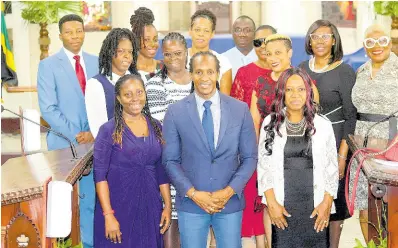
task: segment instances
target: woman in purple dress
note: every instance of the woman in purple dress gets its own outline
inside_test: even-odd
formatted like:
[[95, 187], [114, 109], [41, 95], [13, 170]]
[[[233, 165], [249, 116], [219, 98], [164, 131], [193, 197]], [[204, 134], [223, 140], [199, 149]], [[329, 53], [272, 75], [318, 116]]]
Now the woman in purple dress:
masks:
[[[163, 248], [163, 240], [162, 236], [169, 226], [171, 219], [171, 202], [169, 180], [161, 163], [162, 145], [163, 140], [160, 123], [151, 117], [148, 106], [143, 81], [139, 76], [130, 74], [120, 78], [115, 85], [115, 117], [101, 126], [94, 144], [94, 177], [96, 184], [97, 197], [94, 224], [94, 241], [95, 247], [99, 247], [158, 248]], [[162, 197], [165, 204], [165, 209], [162, 204]]]

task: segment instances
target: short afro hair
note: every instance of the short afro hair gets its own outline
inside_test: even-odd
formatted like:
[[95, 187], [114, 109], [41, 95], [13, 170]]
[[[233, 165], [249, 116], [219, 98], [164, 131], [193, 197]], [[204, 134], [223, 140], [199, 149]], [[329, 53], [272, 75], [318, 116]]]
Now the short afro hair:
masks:
[[59, 25], [59, 30], [60, 34], [62, 31], [62, 27], [64, 23], [71, 21], [77, 21], [81, 23], [82, 23], [84, 29], [84, 24], [83, 20], [79, 15], [73, 14], [69, 14], [64, 16], [59, 20], [58, 27]]

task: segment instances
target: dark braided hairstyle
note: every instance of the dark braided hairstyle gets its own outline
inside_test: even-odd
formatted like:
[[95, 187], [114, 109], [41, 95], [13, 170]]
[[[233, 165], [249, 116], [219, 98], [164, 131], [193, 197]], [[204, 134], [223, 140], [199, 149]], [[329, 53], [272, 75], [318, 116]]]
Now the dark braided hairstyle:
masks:
[[109, 76], [112, 80], [112, 58], [117, 56], [117, 49], [120, 41], [125, 39], [131, 41], [133, 49], [133, 60], [132, 64], [128, 68], [131, 74], [138, 74], [136, 67], [137, 63], [137, 54], [138, 50], [135, 42], [135, 38], [133, 33], [129, 30], [125, 28], [113, 28], [108, 34], [103, 42], [99, 55], [99, 72], [104, 75]]
[[[217, 57], [210, 51], [202, 51], [198, 52], [191, 57], [189, 64], [189, 72], [192, 74], [194, 70], [193, 69], [194, 61], [197, 57], [202, 56], [209, 56], [214, 58], [216, 62], [216, 70], [219, 74], [220, 72], [220, 63]], [[191, 92], [192, 93], [193, 93], [195, 89], [194, 87], [194, 83], [192, 81]], [[219, 82], [217, 80], [216, 86], [217, 90], [220, 90]]]
[[204, 18], [209, 20], [212, 24], [212, 31], [214, 31], [216, 27], [217, 18], [216, 17], [210, 10], [206, 9], [200, 9], [202, 10], [197, 10], [191, 17], [191, 28], [193, 27], [194, 23], [197, 18]]
[[[114, 143], [118, 144], [122, 147], [122, 141], [123, 131], [126, 124], [123, 118], [123, 107], [117, 98], [121, 93], [121, 87], [129, 80], [137, 80], [141, 83], [144, 90], [146, 96], [146, 93], [143, 80], [139, 75], [130, 74], [126, 74], [117, 81], [115, 85], [115, 107], [114, 111], [115, 129], [112, 136]], [[160, 125], [151, 115], [149, 109], [148, 102], [146, 97], [146, 102], [142, 112], [149, 120], [151, 125], [155, 131], [155, 135], [160, 143], [163, 144], [164, 142]]]
[[314, 124], [314, 119], [315, 115], [319, 112], [318, 106], [314, 100], [314, 94], [311, 86], [312, 80], [308, 74], [302, 69], [298, 67], [296, 68], [293, 67], [286, 70], [281, 74], [277, 82], [277, 86], [275, 90], [275, 98], [271, 106], [271, 119], [269, 123], [263, 128], [266, 133], [265, 146], [265, 150], [267, 151], [267, 155], [272, 155], [272, 146], [274, 142], [275, 132], [281, 137], [280, 127], [284, 122], [286, 118], [285, 103], [285, 88], [288, 80], [291, 76], [296, 75], [300, 76], [303, 79], [307, 94], [306, 95], [306, 101], [304, 107], [304, 117], [306, 121], [307, 126], [305, 132], [305, 138], [310, 139], [312, 135], [316, 132]]
[[[162, 47], [163, 47], [166, 41], [177, 41], [184, 45], [185, 51], [187, 51], [187, 43], [185, 38], [182, 34], [175, 32], [170, 32], [163, 38], [162, 43]], [[165, 63], [163, 67], [160, 71], [159, 74], [162, 80], [162, 85], [167, 77], [167, 73], [168, 73]], [[187, 53], [186, 60], [187, 60], [188, 55]], [[164, 52], [164, 49], [163, 50]]]
[[[135, 10], [133, 15], [130, 18], [130, 23], [133, 34], [134, 33], [136, 40], [138, 48], [141, 49], [141, 40], [144, 36], [144, 30], [145, 26], [153, 25], [153, 23], [155, 19], [152, 11], [149, 9], [145, 7], [141, 7], [136, 10]], [[145, 48], [145, 43], [144, 46]]]

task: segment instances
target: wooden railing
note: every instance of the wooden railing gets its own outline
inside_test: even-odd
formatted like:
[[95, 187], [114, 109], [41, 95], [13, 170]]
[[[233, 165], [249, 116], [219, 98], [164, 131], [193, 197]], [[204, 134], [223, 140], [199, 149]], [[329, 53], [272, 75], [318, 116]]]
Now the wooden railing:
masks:
[[37, 87], [35, 86], [10, 86], [6, 84], [3, 84], [3, 86], [9, 94], [10, 93], [16, 93], [33, 92], [37, 92]]

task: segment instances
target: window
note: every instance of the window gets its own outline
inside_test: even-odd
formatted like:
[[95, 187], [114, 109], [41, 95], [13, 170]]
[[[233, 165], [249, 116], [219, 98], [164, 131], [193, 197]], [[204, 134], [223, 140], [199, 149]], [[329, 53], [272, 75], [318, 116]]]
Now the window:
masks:
[[230, 2], [222, 1], [215, 2], [211, 1], [213, 2], [196, 2], [196, 9], [207, 9], [214, 13], [217, 18], [216, 29], [216, 33], [220, 34], [221, 33], [231, 33], [232, 27], [231, 12], [231, 4]]

